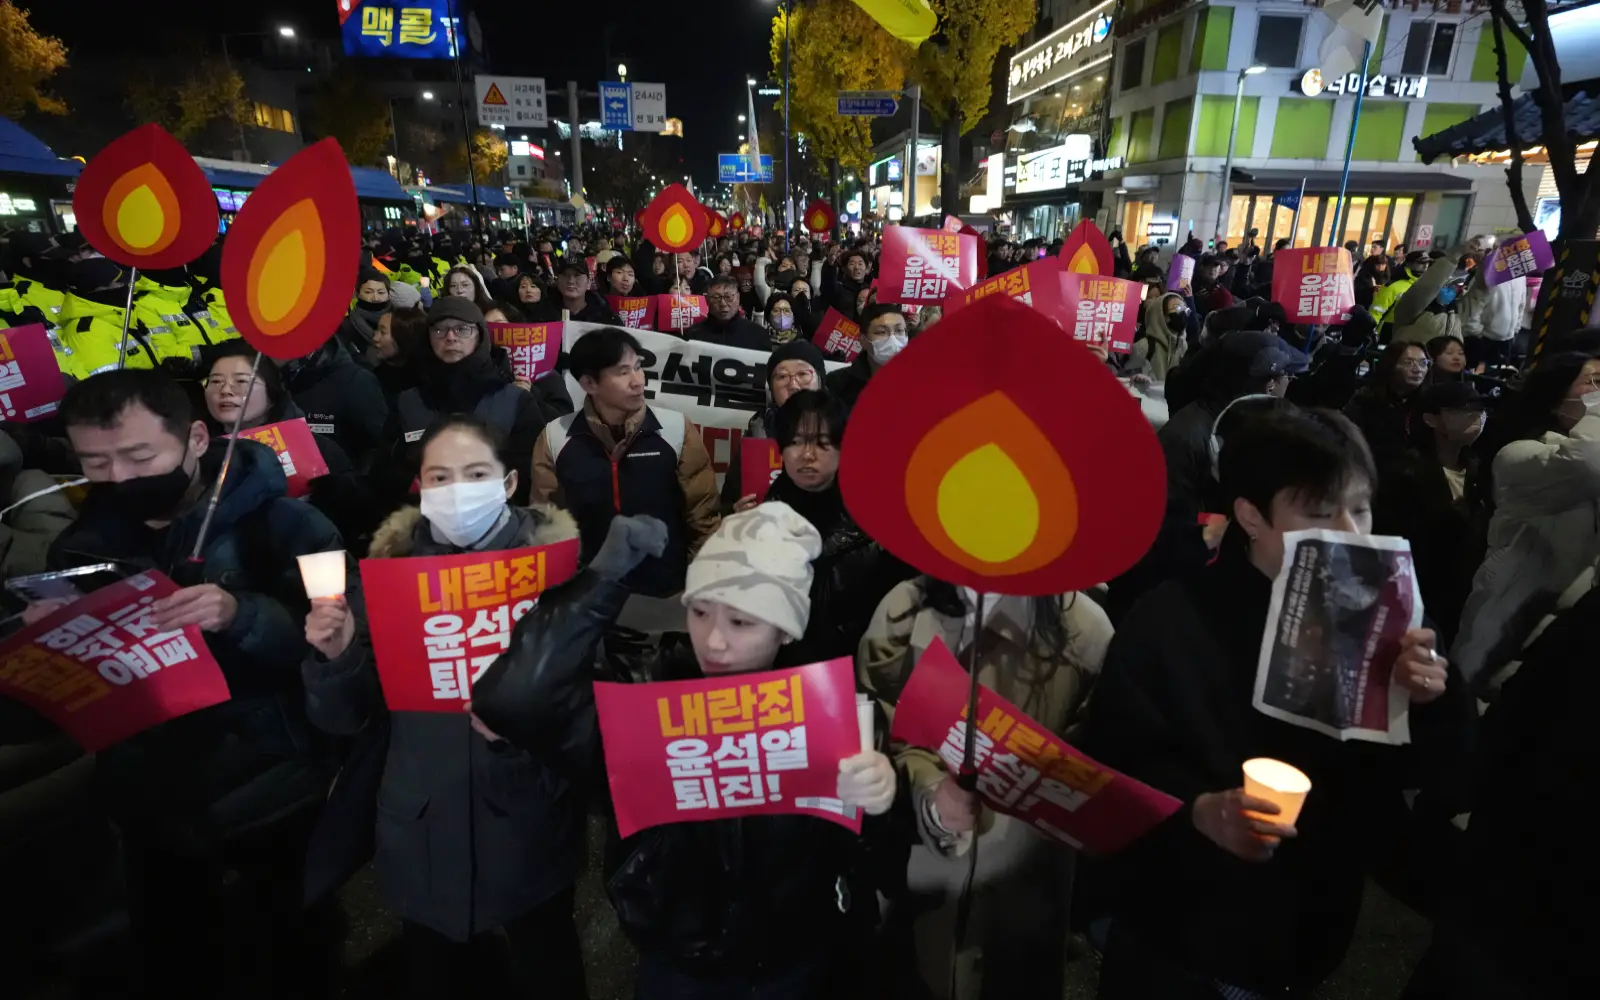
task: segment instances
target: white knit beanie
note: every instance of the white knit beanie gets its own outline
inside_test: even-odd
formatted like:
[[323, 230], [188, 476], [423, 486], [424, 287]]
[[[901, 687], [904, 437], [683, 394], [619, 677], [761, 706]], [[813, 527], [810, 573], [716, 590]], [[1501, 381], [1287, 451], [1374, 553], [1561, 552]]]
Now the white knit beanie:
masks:
[[389, 300], [395, 309], [402, 310], [414, 309], [419, 307], [421, 303], [421, 294], [418, 288], [406, 282], [396, 279], [391, 283]]
[[822, 539], [815, 528], [785, 503], [774, 501], [725, 517], [717, 531], [708, 538], [689, 567], [682, 599], [685, 605], [697, 599], [723, 604], [768, 623], [797, 640], [804, 634], [810, 611], [811, 563], [821, 552]]

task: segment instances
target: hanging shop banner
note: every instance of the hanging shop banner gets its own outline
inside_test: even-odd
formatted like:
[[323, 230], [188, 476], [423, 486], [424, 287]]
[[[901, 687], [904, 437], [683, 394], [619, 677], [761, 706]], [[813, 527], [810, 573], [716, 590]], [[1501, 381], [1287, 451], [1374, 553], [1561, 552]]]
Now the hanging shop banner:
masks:
[[361, 560], [360, 570], [367, 606], [384, 610], [382, 628], [371, 629], [373, 652], [386, 704], [392, 711], [461, 712], [472, 684], [509, 646], [512, 627], [534, 606], [542, 592], [571, 578], [577, 570], [580, 542], [574, 539], [545, 546], [452, 556]]
[[345, 54], [349, 56], [426, 59], [452, 59], [455, 55], [455, 29], [458, 22], [452, 15], [451, 6], [458, 0], [336, 0]]
[[0, 646], [0, 696], [26, 704], [67, 733], [87, 752], [96, 752], [170, 720], [227, 701], [231, 696], [221, 669], [206, 646], [198, 625], [162, 632], [153, 622], [152, 604], [180, 590], [170, 579], [154, 571], [132, 576], [100, 588], [15, 633]]
[[45, 418], [55, 413], [65, 393], [66, 383], [43, 323], [29, 325], [0, 331], [0, 411], [4, 420], [25, 422]]
[[1191, 288], [1196, 262], [1195, 258], [1182, 254], [1177, 254], [1173, 258], [1167, 272], [1165, 290], [1176, 292], [1186, 292]]
[[754, 496], [764, 499], [772, 483], [776, 481], [783, 468], [781, 451], [776, 440], [771, 438], [756, 438], [744, 437], [741, 441], [741, 496]]
[[831, 307], [826, 311], [812, 342], [830, 358], [841, 358], [847, 362], [854, 361], [862, 349], [859, 324]]
[[978, 239], [974, 236], [946, 231], [890, 226], [883, 231], [878, 302], [923, 305], [938, 305], [951, 295], [972, 286], [978, 278], [977, 257]]
[[675, 332], [679, 333], [700, 322], [708, 316], [708, 303], [704, 295], [685, 295], [672, 294], [655, 296], [655, 328], [664, 332]]
[[1041, 313], [1060, 326], [1066, 328], [1072, 315], [1067, 311], [1063, 291], [1064, 286], [1061, 257], [1047, 257], [987, 279], [966, 290], [951, 296], [943, 305], [944, 315], [948, 316], [966, 306], [995, 294], [1004, 294]]
[[1110, 61], [1113, 54], [1112, 16], [1115, 4], [1107, 0], [1075, 18], [1039, 41], [1020, 50], [1009, 61], [1007, 103], [1013, 104], [1069, 77]]
[[1320, 247], [1315, 248], [1287, 248], [1275, 252], [1272, 282], [1272, 300], [1284, 307], [1289, 323], [1339, 323], [1355, 303], [1350, 253], [1341, 247]]
[[531, 383], [554, 370], [560, 351], [560, 323], [529, 324], [523, 323], [488, 323], [491, 341], [494, 346], [505, 348], [510, 355], [514, 376], [519, 381]]
[[752, 815], [800, 814], [818, 817], [860, 832], [861, 815], [837, 798], [839, 762], [860, 752], [861, 736], [857, 718], [853, 663], [847, 657], [801, 667], [742, 675], [737, 681], [725, 676], [641, 684], [598, 682], [594, 687], [607, 771], [620, 837], [661, 824], [713, 820]]
[[1142, 284], [1130, 280], [1081, 274], [1077, 272], [1063, 271], [1060, 276], [1064, 312], [1072, 338], [1087, 345], [1100, 345], [1113, 354], [1131, 352], [1143, 288]]
[[1510, 236], [1502, 240], [1495, 250], [1483, 273], [1486, 284], [1492, 287], [1517, 277], [1538, 276], [1555, 265], [1553, 250], [1543, 232], [1535, 231], [1530, 233]]
[[[980, 685], [973, 760], [978, 774], [977, 792], [989, 807], [1027, 823], [1040, 832], [1071, 846], [1100, 854], [1114, 853], [1163, 822], [1182, 806], [1179, 800], [1096, 763], [988, 688]], [[910, 745], [935, 750], [953, 774], [960, 771], [969, 723], [969, 675], [937, 637], [921, 656], [895, 706], [891, 737]]]
[[631, 296], [609, 295], [606, 300], [609, 306], [622, 321], [623, 326], [633, 328], [653, 328], [655, 313], [654, 307], [655, 299], [650, 296]]
[[304, 417], [292, 420], [269, 424], [242, 431], [240, 437], [267, 445], [278, 458], [288, 482], [288, 497], [293, 498], [305, 497], [310, 491], [312, 481], [328, 474], [329, 468], [318, 444]]

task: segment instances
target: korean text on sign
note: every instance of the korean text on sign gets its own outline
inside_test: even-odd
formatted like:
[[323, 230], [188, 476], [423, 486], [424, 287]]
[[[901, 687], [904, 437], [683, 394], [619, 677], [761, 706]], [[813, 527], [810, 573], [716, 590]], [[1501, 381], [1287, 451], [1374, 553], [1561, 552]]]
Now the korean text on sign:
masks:
[[297, 418], [293, 420], [260, 426], [241, 432], [240, 436], [266, 445], [274, 451], [282, 467], [288, 483], [288, 497], [298, 498], [309, 494], [313, 480], [327, 475], [329, 469], [305, 418]]
[[105, 586], [16, 633], [0, 646], [0, 693], [30, 706], [64, 730], [87, 751], [97, 751], [173, 718], [229, 700], [228, 685], [196, 626], [164, 631], [155, 625], [152, 604], [178, 590], [168, 578], [151, 571]]
[[664, 332], [680, 332], [706, 318], [708, 314], [708, 303], [703, 295], [661, 295], [656, 297], [656, 328]]
[[554, 369], [559, 356], [558, 324], [488, 323], [492, 345], [506, 348], [511, 358], [513, 371], [517, 380], [531, 383]]
[[1103, 346], [1108, 352], [1123, 353], [1131, 350], [1133, 334], [1137, 319], [1137, 308], [1142, 289], [1141, 284], [1122, 279], [1083, 274], [1076, 272], [1061, 272], [1060, 280], [1067, 317], [1066, 328], [1074, 340], [1085, 344]]
[[341, 0], [338, 9], [345, 51], [348, 55], [411, 58], [450, 58], [454, 43], [449, 3], [444, 0], [414, 0], [385, 3], [380, 0], [354, 0], [350, 4]]
[[622, 321], [623, 326], [631, 328], [652, 328], [654, 317], [654, 299], [649, 296], [626, 296], [612, 295], [607, 297], [607, 303]]
[[813, 343], [829, 356], [840, 358], [846, 361], [853, 361], [861, 351], [860, 330], [859, 324], [845, 317], [835, 309], [830, 307], [825, 314], [813, 338]]
[[851, 660], [844, 658], [803, 667], [730, 677], [644, 684], [596, 683], [595, 693], [610, 784], [621, 836], [655, 825], [755, 814], [808, 814], [859, 830], [860, 816], [837, 799], [838, 764], [860, 750]]
[[1535, 231], [1527, 234], [1515, 235], [1506, 238], [1496, 248], [1485, 271], [1484, 277], [1487, 285], [1492, 287], [1518, 277], [1537, 277], [1554, 265], [1554, 255], [1546, 237], [1542, 232]]
[[1339, 247], [1287, 248], [1275, 253], [1272, 283], [1272, 299], [1283, 307], [1290, 323], [1324, 323], [1339, 322], [1355, 304], [1351, 261], [1349, 252]]
[[[1180, 801], [1094, 762], [986, 687], [980, 689], [977, 730], [974, 734], [974, 764], [978, 777], [978, 792], [991, 808], [1019, 819], [1063, 843], [1101, 853], [1112, 853], [1139, 837], [1177, 811]], [[892, 726], [892, 739], [936, 751], [953, 773], [962, 767], [968, 724], [968, 675], [941, 641], [937, 640], [925, 650], [897, 703]]]
[[359, 566], [368, 605], [385, 609], [384, 628], [372, 630], [373, 650], [386, 703], [392, 711], [459, 712], [474, 682], [509, 646], [512, 628], [535, 605], [540, 594], [576, 573], [579, 546], [576, 539], [541, 547], [454, 556], [363, 560]]
[[970, 287], [977, 278], [977, 237], [943, 230], [914, 229], [902, 226], [890, 226], [884, 232], [880, 269], [879, 301], [890, 303], [939, 305], [954, 292]]
[[54, 414], [65, 391], [65, 383], [48, 334], [43, 324], [31, 324], [26, 326], [0, 331], [0, 418], [9, 421], [31, 421], [45, 418]]
[[[704, 419], [693, 407], [736, 410], [754, 414], [766, 406], [766, 373], [764, 364], [747, 362], [725, 350], [719, 351], [715, 345], [654, 334], [641, 337], [640, 363], [644, 369], [646, 399], [663, 401], [670, 408], [688, 413], [698, 423]], [[742, 356], [749, 356], [751, 352], [737, 352]]]
[[944, 315], [947, 317], [958, 310], [988, 297], [1002, 294], [1045, 315], [1058, 325], [1063, 325], [1069, 320], [1064, 314], [1061, 292], [1061, 263], [1059, 258], [1045, 258], [988, 278], [965, 291], [954, 294], [944, 304]]

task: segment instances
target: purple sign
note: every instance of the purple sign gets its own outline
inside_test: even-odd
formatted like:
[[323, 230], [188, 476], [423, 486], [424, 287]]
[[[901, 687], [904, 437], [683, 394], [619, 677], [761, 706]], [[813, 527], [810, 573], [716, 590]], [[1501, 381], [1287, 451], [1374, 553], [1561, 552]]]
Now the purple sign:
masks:
[[1492, 287], [1518, 277], [1538, 276], [1554, 265], [1554, 256], [1547, 239], [1541, 231], [1535, 231], [1527, 234], [1510, 236], [1501, 241], [1483, 267], [1486, 285]]
[[1191, 285], [1196, 262], [1195, 258], [1182, 254], [1174, 255], [1167, 273], [1166, 291], [1180, 291]]

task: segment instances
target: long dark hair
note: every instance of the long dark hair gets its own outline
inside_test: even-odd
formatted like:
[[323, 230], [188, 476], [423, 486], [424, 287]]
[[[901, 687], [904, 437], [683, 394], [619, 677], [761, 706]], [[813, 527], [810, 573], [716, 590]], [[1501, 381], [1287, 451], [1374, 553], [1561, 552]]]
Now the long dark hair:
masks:
[[1424, 359], [1428, 356], [1426, 348], [1421, 344], [1413, 342], [1391, 342], [1383, 351], [1370, 373], [1366, 388], [1370, 393], [1390, 402], [1401, 402], [1393, 388], [1394, 374], [1398, 368], [1401, 359], [1409, 349], [1414, 348], [1423, 353]]
[[1536, 439], [1551, 431], [1566, 433], [1556, 419], [1555, 412], [1592, 356], [1586, 353], [1566, 352], [1542, 357], [1525, 376], [1520, 386], [1506, 397], [1490, 417], [1482, 435], [1474, 447], [1481, 464], [1482, 472], [1471, 500], [1485, 510], [1492, 510], [1494, 505], [1493, 460], [1504, 447], [1516, 441]]
[[[263, 423], [274, 423], [282, 420], [286, 404], [291, 401], [277, 362], [263, 356], [256, 368], [256, 380], [259, 388], [266, 392], [269, 405], [262, 418]], [[243, 340], [229, 340], [208, 348], [203, 355], [206, 378], [219, 360], [238, 357], [253, 363], [258, 353]], [[232, 428], [223, 428], [210, 414], [209, 406], [203, 406], [204, 419], [214, 432], [229, 433]]]

